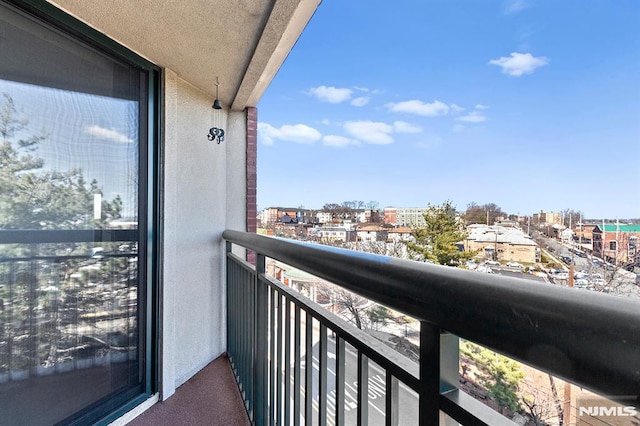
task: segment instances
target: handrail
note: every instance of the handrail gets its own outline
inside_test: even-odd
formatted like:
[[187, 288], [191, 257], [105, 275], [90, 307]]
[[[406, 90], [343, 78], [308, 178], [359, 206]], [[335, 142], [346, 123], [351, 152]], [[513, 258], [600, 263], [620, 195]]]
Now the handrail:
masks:
[[138, 241], [139, 237], [139, 229], [83, 229], [61, 230], [3, 230], [0, 230], [0, 244], [20, 244], [43, 243], [60, 243], [83, 242], [115, 242]]
[[521, 279], [487, 275], [465, 270], [290, 240], [285, 240], [232, 230], [223, 232], [223, 239], [318, 276], [384, 305], [433, 324], [460, 337], [470, 340], [581, 386], [616, 399], [624, 399], [625, 404], [638, 405], [640, 392], [640, 301], [582, 290], [528, 282]]

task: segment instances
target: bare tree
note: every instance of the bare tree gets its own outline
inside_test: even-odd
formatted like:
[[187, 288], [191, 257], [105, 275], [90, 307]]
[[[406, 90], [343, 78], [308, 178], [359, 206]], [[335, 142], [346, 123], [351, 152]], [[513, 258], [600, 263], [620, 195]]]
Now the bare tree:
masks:
[[346, 312], [346, 317], [360, 329], [363, 330], [367, 324], [367, 317], [365, 311], [369, 304], [369, 300], [363, 297], [337, 286], [330, 284], [320, 284], [317, 289], [318, 294], [324, 299], [330, 301], [332, 305], [336, 308], [339, 314]]

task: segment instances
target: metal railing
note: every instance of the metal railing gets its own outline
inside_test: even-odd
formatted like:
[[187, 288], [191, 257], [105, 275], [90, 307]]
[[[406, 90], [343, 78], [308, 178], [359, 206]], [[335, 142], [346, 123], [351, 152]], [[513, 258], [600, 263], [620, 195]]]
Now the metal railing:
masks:
[[[462, 424], [513, 424], [508, 420], [458, 389], [458, 337], [467, 339], [595, 392], [624, 400], [625, 405], [639, 405], [640, 383], [640, 302], [608, 295], [530, 282], [514, 278], [493, 276], [452, 268], [228, 230], [222, 234], [227, 244], [228, 352], [248, 411], [254, 424], [299, 424], [307, 418], [322, 424], [345, 424], [345, 397], [355, 397], [358, 424], [367, 424], [368, 399], [372, 394], [368, 365], [372, 360], [384, 371], [385, 425], [399, 425], [399, 397], [403, 388], [413, 390], [418, 396], [417, 416], [419, 425], [439, 424], [441, 411]], [[419, 366], [289, 288], [265, 273], [265, 257], [275, 259], [334, 283], [371, 300], [419, 319], [421, 323]], [[357, 387], [345, 389], [346, 343], [356, 352]], [[253, 266], [232, 252], [233, 243], [257, 253], [257, 267]], [[328, 357], [329, 331], [335, 335], [335, 355]], [[334, 368], [335, 380], [329, 381], [329, 364]], [[328, 391], [327, 384], [331, 382], [335, 389]], [[318, 371], [314, 378], [314, 361]]]
[[137, 357], [138, 335], [138, 300], [136, 291], [138, 279], [137, 250], [133, 247], [138, 241], [138, 230], [0, 230], [0, 383], [22, 380], [33, 377], [103, 365], [106, 362], [126, 361]]

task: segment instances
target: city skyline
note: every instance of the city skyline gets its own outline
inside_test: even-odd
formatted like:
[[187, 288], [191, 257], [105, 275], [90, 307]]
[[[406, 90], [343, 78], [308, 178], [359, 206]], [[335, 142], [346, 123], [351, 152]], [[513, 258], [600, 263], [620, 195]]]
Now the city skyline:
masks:
[[639, 2], [621, 1], [614, 8], [597, 2], [467, 2], [463, 4], [408, 2], [401, 8], [389, 8], [388, 3], [374, 2], [322, 3], [258, 106], [258, 204], [261, 208], [278, 205], [321, 208], [323, 204], [350, 200], [377, 201], [380, 206], [417, 207], [450, 201], [461, 211], [470, 203], [494, 203], [510, 214], [528, 215], [540, 211], [582, 210], [587, 218], [640, 218], [640, 201], [636, 195], [640, 180], [640, 32], [636, 29], [640, 11]]

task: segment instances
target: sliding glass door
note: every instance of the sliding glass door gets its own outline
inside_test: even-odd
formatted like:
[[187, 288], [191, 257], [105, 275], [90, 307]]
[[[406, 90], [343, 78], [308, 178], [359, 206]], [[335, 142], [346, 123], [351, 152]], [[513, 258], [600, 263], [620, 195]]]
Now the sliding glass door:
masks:
[[60, 422], [94, 422], [115, 408], [150, 392], [153, 379], [153, 355], [150, 343], [152, 291], [152, 244], [148, 244], [152, 221], [153, 161], [149, 161], [153, 138], [155, 69], [103, 48], [84, 33], [55, 22], [55, 18], [38, 11], [22, 9], [0, 1], [0, 414], [0, 424], [50, 425]]

